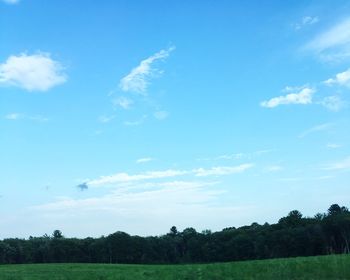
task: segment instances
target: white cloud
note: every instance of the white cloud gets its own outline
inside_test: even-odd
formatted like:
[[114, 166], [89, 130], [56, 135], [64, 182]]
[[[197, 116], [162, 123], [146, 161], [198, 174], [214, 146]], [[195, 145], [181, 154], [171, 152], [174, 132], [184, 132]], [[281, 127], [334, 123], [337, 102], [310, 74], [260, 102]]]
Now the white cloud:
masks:
[[154, 113], [154, 117], [159, 120], [163, 120], [167, 118], [169, 115], [170, 114], [166, 111], [158, 111]]
[[325, 176], [307, 177], [291, 177], [279, 178], [278, 181], [290, 182], [307, 181], [312, 181], [327, 180], [335, 177], [328, 175], [323, 175]]
[[137, 126], [143, 124], [144, 120], [142, 119], [134, 121], [125, 121], [122, 123], [126, 126]]
[[330, 164], [323, 169], [328, 170], [350, 170], [350, 157], [348, 157], [344, 159], [334, 163]]
[[320, 34], [310, 42], [307, 45], [308, 48], [314, 49], [318, 51], [322, 51], [325, 50], [341, 45], [345, 45], [349, 43], [350, 43], [350, 18], [347, 19], [337, 24], [321, 34]]
[[219, 156], [213, 159], [214, 160], [236, 160], [241, 159], [245, 157], [250, 157], [246, 154], [242, 153], [236, 153], [234, 154], [228, 154]]
[[[114, 232], [116, 228], [132, 234], [145, 235], [157, 235], [167, 232], [171, 226], [175, 224], [179, 230], [191, 226], [199, 230], [206, 229], [209, 225], [212, 230], [219, 230], [233, 224], [240, 225], [255, 216], [251, 212], [252, 206], [241, 207], [237, 205], [233, 207], [219, 202], [220, 196], [224, 195], [223, 191], [217, 188], [212, 188], [207, 182], [189, 181], [171, 181], [158, 184], [156, 189], [127, 190], [117, 191], [104, 196], [82, 199], [62, 198], [50, 203], [35, 206], [28, 210], [29, 214], [30, 224], [38, 224], [41, 231], [48, 232], [51, 227], [59, 228], [69, 236], [86, 236], [92, 233], [96, 236], [104, 235]], [[111, 220], [116, 221], [111, 224]]]
[[[200, 192], [201, 188], [207, 186], [209, 183], [180, 181], [170, 181], [172, 182], [157, 183], [155, 187], [161, 187], [154, 189], [138, 189], [132, 188], [132, 192], [127, 188], [116, 191], [102, 197], [97, 198], [81, 199], [61, 198], [56, 202], [38, 206], [35, 208], [50, 210], [81, 208], [87, 208], [90, 210], [97, 210], [118, 209], [119, 211], [125, 207], [131, 210], [131, 208], [137, 209], [143, 211], [150, 207], [145, 207], [145, 205], [136, 205], [138, 202], [163, 201], [179, 203], [185, 204], [190, 203], [201, 203], [209, 201], [214, 192]], [[222, 192], [216, 191], [215, 195]], [[151, 204], [154, 206], [157, 204]]]
[[279, 178], [278, 181], [291, 182], [301, 181], [305, 179], [306, 178], [296, 177], [287, 177], [283, 178]]
[[7, 4], [17, 4], [21, 1], [19, 0], [3, 0], [1, 1]]
[[133, 103], [134, 103], [132, 99], [121, 96], [121, 97], [116, 98], [112, 100], [112, 102], [114, 106], [118, 106], [124, 109], [129, 109]]
[[333, 143], [329, 143], [328, 145], [327, 143], [327, 148], [332, 149], [337, 149], [342, 147], [342, 145], [337, 144]]
[[284, 86], [286, 87], [282, 89], [282, 92], [289, 93], [300, 91], [309, 86], [305, 85], [302, 85], [304, 86]]
[[115, 117], [114, 115], [109, 116], [103, 115], [101, 115], [98, 119], [99, 122], [103, 123], [107, 123], [113, 120]]
[[290, 93], [284, 96], [281, 96], [273, 98], [267, 101], [263, 101], [260, 105], [267, 108], [272, 108], [276, 107], [280, 105], [297, 104], [307, 105], [312, 103], [312, 96], [316, 91], [315, 89], [307, 87], [302, 88], [299, 92], [294, 93]]
[[325, 84], [330, 86], [333, 85], [347, 86], [350, 87], [350, 67], [349, 69], [343, 72], [336, 74], [337, 75], [333, 78], [327, 79], [329, 80], [324, 81]]
[[326, 180], [334, 178], [334, 176], [326, 175], [325, 176], [321, 176], [313, 178], [315, 180]]
[[170, 181], [168, 182], [163, 182], [155, 184], [150, 184], [152, 185], [164, 187], [169, 188], [179, 188], [177, 187], [186, 188], [199, 188], [205, 186], [209, 186], [218, 184], [218, 182], [211, 182], [193, 181]]
[[199, 158], [195, 160], [200, 161], [212, 161], [231, 160], [236, 160], [243, 159], [250, 160], [256, 157], [258, 157], [264, 154], [272, 152], [274, 150], [259, 150], [254, 152], [248, 153], [241, 153], [225, 154], [215, 157]]
[[159, 74], [162, 73], [153, 67], [153, 63], [159, 60], [162, 60], [168, 57], [171, 51], [175, 50], [175, 47], [171, 47], [166, 50], [162, 50], [144, 60], [126, 76], [122, 78], [119, 85], [121, 89], [126, 92], [133, 92], [138, 93], [145, 94], [151, 78], [155, 76], [155, 74]]
[[304, 49], [314, 51], [322, 60], [329, 61], [335, 61], [343, 59], [350, 56], [350, 18], [346, 18], [348, 19], [343, 20], [324, 32], [320, 34], [304, 46]]
[[228, 175], [232, 174], [241, 173], [253, 167], [255, 165], [251, 164], [241, 164], [243, 165], [235, 166], [223, 166], [215, 167], [208, 169], [200, 168], [193, 170], [195, 176], [203, 177], [204, 176], [211, 176]]
[[17, 56], [15, 55], [10, 56], [4, 64], [0, 64], [0, 84], [19, 87], [29, 91], [47, 91], [53, 87], [66, 82], [67, 78], [63, 71], [64, 69], [60, 63], [52, 59], [48, 53], [41, 53], [30, 55], [23, 53]]
[[144, 157], [146, 158], [141, 158], [136, 160], [136, 163], [146, 163], [152, 161], [156, 160], [155, 159], [150, 157]]
[[313, 133], [322, 131], [326, 131], [332, 128], [335, 125], [332, 123], [322, 123], [324, 124], [317, 125], [305, 131], [298, 136], [299, 138], [303, 138], [308, 135]]
[[345, 105], [345, 102], [338, 96], [327, 96], [320, 102], [318, 103], [320, 104], [326, 108], [331, 111], [336, 112], [340, 111]]
[[146, 119], [147, 119], [147, 115], [142, 116], [140, 119], [133, 121], [124, 121], [124, 123], [122, 123], [126, 126], [137, 126], [143, 124]]
[[24, 116], [28, 119], [33, 121], [42, 122], [46, 122], [50, 120], [47, 117], [39, 115], [35, 115], [33, 116]]
[[283, 167], [279, 165], [270, 165], [272, 166], [267, 166], [265, 169], [266, 172], [275, 172], [283, 170]]
[[295, 30], [299, 30], [304, 27], [310, 25], [312, 25], [320, 21], [319, 20], [319, 19], [316, 15], [315, 17], [309, 16], [304, 16], [298, 23], [294, 24], [293, 25], [293, 26]]
[[177, 170], [167, 169], [169, 170], [159, 171], [150, 171], [133, 175], [131, 175], [127, 173], [117, 173], [113, 175], [107, 176], [102, 176], [98, 179], [92, 180], [87, 181], [87, 184], [93, 186], [106, 185], [118, 183], [132, 182], [139, 181], [164, 178], [173, 177], [189, 174], [188, 173], [187, 171]]
[[306, 16], [304, 18], [303, 16], [302, 23], [302, 24], [307, 25], [307, 24], [311, 25], [316, 23], [320, 20], [319, 19], [316, 15], [316, 17]]
[[5, 114], [5, 119], [10, 120], [29, 120], [39, 122], [46, 122], [50, 120], [46, 117], [39, 115], [29, 115], [18, 113], [11, 113], [6, 115]]
[[[99, 178], [91, 180], [83, 180], [89, 186], [96, 186], [116, 184], [125, 183], [137, 182], [142, 181], [162, 179], [172, 177], [177, 177], [181, 176], [190, 175], [198, 177], [211, 176], [228, 175], [232, 174], [241, 173], [253, 167], [254, 165], [250, 163], [246, 164], [242, 164], [237, 166], [223, 166], [215, 167], [208, 169], [200, 168], [189, 170], [180, 170], [172, 169], [157, 171], [148, 171], [132, 175], [125, 172], [118, 173], [108, 176], [102, 176]], [[139, 162], [147, 162], [150, 158], [139, 159]]]
[[17, 120], [21, 118], [22, 116], [21, 114], [17, 113], [9, 113], [11, 114], [7, 114], [5, 117], [5, 119], [12, 120]]

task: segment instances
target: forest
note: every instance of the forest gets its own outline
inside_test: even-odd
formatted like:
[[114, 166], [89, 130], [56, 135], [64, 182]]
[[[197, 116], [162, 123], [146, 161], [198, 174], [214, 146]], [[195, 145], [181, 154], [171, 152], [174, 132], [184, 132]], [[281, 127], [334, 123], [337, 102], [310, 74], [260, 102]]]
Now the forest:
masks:
[[262, 225], [255, 223], [237, 228], [230, 227], [214, 233], [209, 230], [198, 232], [192, 227], [179, 232], [174, 225], [166, 235], [145, 237], [132, 236], [124, 232], [118, 231], [110, 235], [97, 238], [66, 238], [60, 230], [55, 230], [51, 236], [34, 237], [30, 236], [28, 239], [8, 238], [0, 241], [0, 264], [42, 263], [114, 263], [137, 264], [166, 264], [223, 262], [230, 261], [322, 255], [350, 253], [350, 213], [347, 207], [332, 204], [326, 213], [319, 213], [312, 217], [304, 217], [298, 210], [294, 210], [274, 224], [266, 223]]

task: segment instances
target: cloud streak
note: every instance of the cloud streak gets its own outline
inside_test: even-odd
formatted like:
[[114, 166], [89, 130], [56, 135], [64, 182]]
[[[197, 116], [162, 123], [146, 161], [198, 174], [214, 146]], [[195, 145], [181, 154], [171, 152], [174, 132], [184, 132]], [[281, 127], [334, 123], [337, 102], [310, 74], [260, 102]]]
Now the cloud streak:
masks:
[[194, 170], [195, 177], [196, 176], [200, 177], [213, 176], [220, 176], [241, 173], [253, 167], [255, 165], [251, 164], [241, 164], [243, 165], [235, 166], [225, 166], [215, 167], [208, 169], [201, 168], [197, 169]]
[[330, 111], [337, 112], [339, 111], [346, 106], [346, 102], [343, 101], [339, 96], [335, 95], [331, 96], [324, 97], [322, 101], [318, 103]]
[[120, 97], [113, 99], [112, 102], [113, 105], [116, 106], [120, 107], [126, 110], [127, 109], [129, 109], [133, 104], [134, 103], [132, 99], [126, 97], [120, 96]]
[[141, 94], [145, 94], [150, 83], [150, 79], [154, 77], [157, 74], [161, 74], [161, 72], [152, 66], [157, 61], [166, 59], [175, 48], [174, 46], [169, 48], [158, 52], [142, 61], [138, 66], [132, 69], [130, 73], [121, 79], [119, 85], [120, 89], [125, 92], [133, 92]]
[[[81, 199], [61, 198], [49, 203], [35, 206], [29, 209], [33, 225], [39, 222], [44, 233], [48, 225], [53, 226], [61, 225], [61, 229], [68, 234], [82, 236], [93, 233], [97, 236], [112, 232], [119, 228], [132, 234], [153, 235], [165, 232], [174, 224], [179, 228], [184, 228], [190, 225], [198, 229], [205, 229], [210, 223], [215, 231], [232, 224], [232, 217], [236, 217], [233, 223], [242, 224], [247, 217], [252, 216], [251, 210], [252, 206], [233, 206], [217, 202], [225, 192], [218, 188], [212, 188], [207, 182], [193, 181], [169, 181], [157, 184], [155, 188], [136, 190], [119, 190], [103, 196]], [[172, 217], [171, 222], [168, 217]], [[111, 220], [116, 221], [111, 224]]]
[[327, 143], [327, 148], [332, 149], [337, 149], [342, 147], [342, 145], [334, 143], [329, 143], [328, 145]]
[[169, 115], [169, 113], [168, 112], [163, 110], [164, 111], [157, 111], [153, 113], [155, 114], [153, 114], [156, 119], [159, 120], [165, 120]]
[[88, 185], [95, 186], [113, 184], [118, 183], [133, 182], [153, 179], [157, 179], [173, 177], [188, 174], [188, 172], [187, 171], [177, 170], [167, 169], [169, 170], [159, 171], [150, 171], [132, 175], [123, 172], [108, 176], [102, 176], [99, 178], [94, 180], [88, 181], [87, 182]]
[[[199, 168], [190, 170], [182, 170], [170, 169], [159, 171], [149, 171], [136, 174], [129, 174], [125, 172], [117, 173], [112, 175], [106, 176], [102, 176], [99, 178], [91, 180], [87, 180], [85, 183], [89, 186], [99, 186], [116, 184], [123, 183], [127, 183], [143, 181], [177, 177], [186, 175], [198, 177], [217, 176], [221, 176], [234, 174], [241, 173], [253, 167], [254, 165], [249, 163], [233, 166], [222, 166], [214, 167], [207, 169], [203, 168]], [[138, 159], [138, 163], [145, 162], [152, 160], [151, 158]]]
[[316, 15], [315, 17], [309, 16], [304, 16], [298, 23], [294, 24], [293, 25], [293, 26], [295, 30], [299, 30], [306, 26], [312, 25], [317, 23], [318, 21], [319, 23], [319, 19]]
[[303, 138], [309, 135], [310, 134], [317, 132], [326, 131], [334, 127], [334, 124], [332, 123], [322, 123], [324, 124], [317, 125], [305, 131], [298, 136], [299, 138]]
[[330, 61], [336, 61], [350, 56], [350, 18], [346, 18], [346, 19], [336, 24], [327, 30], [317, 36], [305, 45], [303, 49], [309, 51], [313, 51], [318, 55], [321, 60]]
[[41, 115], [29, 115], [18, 113], [11, 113], [4, 116], [4, 118], [8, 120], [14, 121], [23, 120], [27, 120], [39, 122], [46, 122], [50, 120], [48, 118]]
[[350, 172], [350, 156], [346, 158], [337, 162], [333, 163], [329, 165], [324, 168], [326, 170], [349, 170]]
[[126, 126], [138, 126], [144, 123], [148, 116], [147, 115], [143, 115], [140, 119], [132, 121], [124, 121], [123, 125], [124, 124]]
[[19, 0], [3, 0], [1, 1], [7, 4], [14, 5], [12, 4], [17, 4], [21, 1]]
[[146, 158], [141, 158], [136, 160], [136, 163], [140, 164], [141, 163], [146, 163], [152, 161], [156, 160], [155, 159], [150, 157], [144, 157]]
[[100, 117], [99, 115], [98, 121], [101, 123], [108, 123], [112, 121], [115, 117], [114, 115], [107, 116], [105, 115], [101, 115]]

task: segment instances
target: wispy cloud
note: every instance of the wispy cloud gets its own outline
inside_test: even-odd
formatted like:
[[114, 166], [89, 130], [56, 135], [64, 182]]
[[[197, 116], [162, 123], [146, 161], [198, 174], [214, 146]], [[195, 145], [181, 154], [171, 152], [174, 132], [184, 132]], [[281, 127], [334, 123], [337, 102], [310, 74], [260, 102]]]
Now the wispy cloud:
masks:
[[350, 157], [348, 157], [344, 159], [337, 162], [332, 163], [325, 167], [324, 169], [327, 170], [350, 170]]
[[118, 97], [112, 100], [112, 102], [114, 106], [118, 106], [124, 109], [129, 109], [133, 104], [134, 103], [132, 99], [131, 99], [123, 96], [119, 96], [121, 97]]
[[104, 123], [108, 123], [112, 121], [115, 117], [115, 115], [105, 116], [107, 115], [101, 115], [98, 119], [99, 122]]
[[342, 147], [342, 145], [334, 143], [329, 143], [328, 145], [327, 143], [327, 148], [332, 149], [337, 149]]
[[[148, 171], [136, 174], [131, 174], [124, 172], [118, 173], [108, 176], [102, 176], [99, 178], [91, 180], [83, 180], [89, 186], [99, 186], [115, 184], [125, 183], [154, 180], [167, 178], [174, 177], [185, 176], [185, 175], [198, 177], [215, 176], [231, 175], [232, 174], [241, 173], [255, 166], [251, 163], [247, 163], [236, 166], [220, 166], [214, 167], [207, 169], [203, 168], [199, 168], [188, 170], [184, 170], [170, 169], [158, 171]], [[144, 159], [139, 159], [143, 162], [147, 162], [151, 158], [146, 158]]]
[[9, 113], [11, 114], [7, 114], [5, 117], [5, 119], [10, 120], [17, 120], [22, 118], [22, 115], [18, 113]]
[[[261, 102], [260, 105], [263, 107], [269, 108], [273, 108], [281, 105], [296, 104], [300, 104], [304, 105], [311, 104], [312, 102], [312, 97], [316, 90], [312, 88], [308, 87], [304, 87], [298, 92], [290, 93], [284, 96], [281, 96], [275, 97], [269, 100]], [[295, 88], [288, 88], [288, 90], [292, 90]]]
[[48, 118], [44, 116], [39, 115], [35, 115], [33, 116], [26, 116], [27, 119], [34, 121], [41, 122], [45, 122], [49, 121], [49, 118]]
[[333, 96], [328, 96], [324, 98], [322, 98], [324, 99], [317, 104], [319, 104], [323, 106], [329, 110], [334, 112], [338, 112], [339, 111], [346, 106], [346, 104], [339, 96], [335, 95]]
[[292, 25], [295, 30], [299, 30], [306, 26], [312, 25], [317, 23], [318, 21], [319, 23], [319, 19], [316, 15], [315, 17], [309, 16], [304, 16], [300, 21]]
[[52, 59], [49, 53], [41, 53], [30, 55], [23, 53], [19, 55], [12, 55], [2, 64], [0, 64], [0, 85], [11, 86], [22, 88], [28, 91], [46, 91], [56, 86], [66, 82], [67, 78], [62, 65], [58, 62]]
[[169, 113], [168, 112], [163, 110], [164, 111], [157, 111], [153, 113], [155, 114], [153, 114], [155, 118], [159, 120], [163, 120], [167, 118], [169, 115]]
[[[234, 160], [241, 159], [247, 156], [247, 154], [241, 153], [237, 153], [233, 154], [229, 154], [221, 155], [213, 159], [215, 160]], [[212, 160], [212, 159], [208, 159], [211, 160]]]
[[123, 125], [124, 124], [126, 126], [138, 126], [144, 123], [147, 118], [147, 115], [143, 115], [140, 119], [132, 121], [124, 121]]
[[46, 122], [50, 120], [46, 117], [39, 115], [30, 115], [18, 113], [12, 113], [5, 115], [5, 119], [13, 121], [22, 120], [29, 120], [39, 122]]
[[171, 47], [167, 49], [160, 51], [144, 60], [127, 75], [121, 79], [119, 86], [123, 92], [133, 92], [143, 94], [145, 94], [148, 86], [150, 83], [150, 79], [157, 75], [161, 74], [161, 72], [152, 66], [157, 61], [166, 59], [175, 48], [176, 47]]
[[21, 1], [19, 0], [3, 0], [1, 1], [7, 4], [17, 4]]
[[141, 163], [146, 163], [152, 161], [156, 160], [155, 159], [151, 157], [146, 157], [144, 158], [140, 158], [136, 160], [136, 163], [140, 164]]
[[305, 178], [297, 177], [286, 177], [282, 178], [279, 178], [278, 181], [291, 182], [293, 182], [305, 180]]
[[304, 49], [315, 52], [319, 57], [321, 59], [327, 61], [335, 61], [350, 57], [350, 18], [346, 18], [346, 19], [339, 22], [327, 30], [322, 33], [318, 35], [304, 46]]
[[[106, 210], [111, 207], [115, 209], [130, 209], [131, 204], [133, 209], [138, 209], [141, 211], [146, 211], [149, 207], [138, 204], [144, 201], [150, 202], [155, 200], [159, 202], [163, 201], [179, 203], [183, 206], [186, 204], [199, 203], [203, 203], [209, 201], [211, 197], [222, 193], [222, 191], [203, 191], [203, 187], [211, 185], [205, 182], [191, 181], [171, 181], [169, 182], [157, 183], [153, 185], [148, 183], [148, 188], [144, 188], [138, 189], [132, 188], [132, 191], [128, 188], [118, 190], [102, 197], [85, 199], [81, 199], [75, 200], [67, 197], [61, 198], [56, 202], [46, 204], [34, 207], [38, 209], [54, 210], [63, 209], [70, 209], [78, 207], [87, 208], [91, 210], [95, 210], [99, 209]], [[166, 206], [163, 210], [168, 209]], [[150, 204], [154, 206], [158, 204]], [[138, 201], [137, 205], [134, 203]], [[153, 186], [155, 188], [149, 188]]]
[[322, 123], [324, 124], [317, 125], [303, 132], [297, 137], [302, 138], [303, 138], [309, 135], [310, 134], [317, 132], [326, 131], [334, 127], [334, 123]]
[[277, 172], [283, 170], [283, 167], [279, 165], [272, 165], [265, 167], [264, 171], [267, 172]]
[[201, 158], [195, 159], [198, 161], [212, 161], [231, 160], [239, 160], [241, 159], [250, 160], [256, 157], [258, 157], [264, 154], [272, 152], [272, 150], [259, 150], [254, 152], [248, 153], [232, 153], [224, 154], [219, 156], [213, 157]]
[[278, 181], [289, 182], [307, 181], [313, 181], [328, 180], [334, 178], [333, 176], [329, 175], [325, 175], [323, 176], [305, 177], [286, 177], [277, 179]]
[[[144, 115], [138, 119], [128, 119], [131, 117], [124, 118], [122, 122], [124, 126], [138, 126], [144, 123], [148, 117], [153, 117], [158, 120], [165, 120], [170, 114], [165, 110], [160, 110], [161, 106], [148, 94], [147, 90], [153, 79], [162, 75], [164, 71], [158, 68], [159, 62], [165, 61], [173, 50], [175, 50], [174, 46], [164, 49], [139, 62], [139, 65], [132, 69], [129, 74], [120, 79], [118, 87], [110, 91], [108, 95], [113, 105], [113, 109], [121, 108], [125, 110], [132, 109], [135, 111], [142, 105]], [[132, 96], [125, 94], [128, 92], [133, 94]]]
[[[190, 225], [198, 229], [204, 229], [210, 224], [213, 230], [219, 230], [233, 223], [240, 225], [253, 216], [251, 204], [243, 207], [238, 205], [234, 206], [222, 203], [217, 203], [224, 194], [223, 190], [216, 188], [211, 188], [206, 182], [202, 183], [197, 181], [169, 181], [152, 189], [115, 192], [103, 196], [83, 199], [62, 198], [52, 202], [36, 206], [29, 209], [30, 213], [31, 224], [47, 225], [60, 224], [63, 231], [78, 236], [87, 235], [93, 231], [96, 236], [115, 231], [115, 227], [122, 229], [132, 234], [153, 235], [166, 232], [174, 223], [180, 230]], [[40, 229], [44, 232], [48, 229], [43, 225]], [[111, 219], [117, 223], [110, 223]], [[172, 217], [170, 222], [169, 217]]]
[[201, 168], [193, 170], [195, 176], [203, 177], [204, 176], [213, 176], [228, 175], [232, 174], [241, 173], [253, 167], [255, 165], [248, 163], [250, 164], [244, 164], [237, 166], [223, 166], [215, 167], [208, 169]]
[[90, 185], [95, 186], [112, 184], [119, 183], [131, 182], [147, 180], [156, 179], [166, 178], [170, 177], [174, 177], [188, 174], [188, 171], [168, 169], [169, 170], [159, 171], [150, 171], [133, 175], [131, 175], [127, 173], [117, 173], [113, 175], [107, 176], [101, 176], [100, 178], [93, 180], [87, 181], [87, 184]]

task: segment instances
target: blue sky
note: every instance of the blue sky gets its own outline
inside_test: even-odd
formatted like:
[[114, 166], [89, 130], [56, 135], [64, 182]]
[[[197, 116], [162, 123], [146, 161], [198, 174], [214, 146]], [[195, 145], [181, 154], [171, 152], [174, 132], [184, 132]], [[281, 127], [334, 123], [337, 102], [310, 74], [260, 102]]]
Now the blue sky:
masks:
[[325, 211], [333, 202], [349, 206], [350, 144], [350, 3], [346, 1], [258, 1], [192, 1], [188, 3], [165, 1], [87, 1], [1, 0], [0, 5], [0, 168], [0, 238], [38, 236], [60, 229], [65, 235], [80, 237], [105, 235], [119, 230], [141, 235], [154, 235], [166, 233], [170, 227], [220, 230], [225, 227], [268, 222], [273, 223], [293, 209], [298, 209], [306, 216]]

